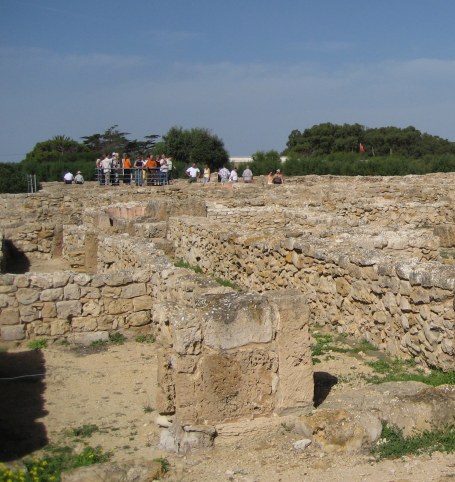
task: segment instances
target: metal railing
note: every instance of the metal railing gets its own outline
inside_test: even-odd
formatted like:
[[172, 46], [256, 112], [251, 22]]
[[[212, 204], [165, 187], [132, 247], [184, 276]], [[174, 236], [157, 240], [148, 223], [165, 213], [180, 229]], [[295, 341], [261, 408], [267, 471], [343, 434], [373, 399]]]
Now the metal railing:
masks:
[[115, 168], [107, 169], [99, 168], [96, 170], [95, 179], [101, 185], [111, 185], [130, 184], [138, 186], [160, 186], [169, 184], [170, 177], [168, 172], [161, 172], [160, 169], [149, 169], [135, 168], [127, 169]]
[[37, 191], [37, 186], [36, 175], [34, 174], [27, 174], [27, 192], [30, 193], [36, 193]]

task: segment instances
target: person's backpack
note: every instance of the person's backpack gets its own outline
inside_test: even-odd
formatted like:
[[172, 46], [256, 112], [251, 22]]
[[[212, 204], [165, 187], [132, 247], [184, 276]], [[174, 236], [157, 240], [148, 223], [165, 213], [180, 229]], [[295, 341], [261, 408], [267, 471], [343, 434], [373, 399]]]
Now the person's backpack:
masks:
[[282, 180], [281, 176], [274, 176], [273, 181], [274, 184], [282, 184]]

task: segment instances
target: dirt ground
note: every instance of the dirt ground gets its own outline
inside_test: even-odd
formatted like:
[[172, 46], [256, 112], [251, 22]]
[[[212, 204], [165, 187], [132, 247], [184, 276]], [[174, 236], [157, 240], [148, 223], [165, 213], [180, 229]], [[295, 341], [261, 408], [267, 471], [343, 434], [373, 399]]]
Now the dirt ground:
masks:
[[[156, 346], [131, 340], [122, 345], [110, 345], [101, 349], [72, 347], [54, 344], [40, 351], [31, 351], [22, 347], [0, 353], [0, 373], [2, 393], [0, 408], [2, 431], [2, 453], [4, 460], [37, 453], [47, 443], [80, 447], [87, 444], [113, 452], [115, 460], [165, 457], [170, 463], [170, 470], [166, 477], [167, 481], [203, 482], [222, 481], [266, 482], [273, 481], [291, 482], [296, 481], [414, 481], [455, 481], [455, 455], [436, 454], [378, 462], [369, 454], [355, 455], [326, 455], [312, 445], [302, 452], [295, 452], [291, 444], [301, 437], [277, 425], [266, 434], [241, 436], [227, 442], [217, 441], [214, 449], [185, 456], [165, 453], [158, 448], [159, 431], [154, 422], [157, 415], [154, 406], [156, 387]], [[356, 358], [345, 354], [336, 353], [322, 357], [322, 363], [316, 364], [314, 370], [329, 373], [340, 380], [331, 390], [341, 390], [345, 387], [363, 384], [362, 375], [369, 370], [361, 356]], [[77, 436], [73, 433], [85, 425], [96, 425], [97, 429], [88, 437]], [[7, 381], [6, 377], [18, 377], [26, 374], [35, 376]]]

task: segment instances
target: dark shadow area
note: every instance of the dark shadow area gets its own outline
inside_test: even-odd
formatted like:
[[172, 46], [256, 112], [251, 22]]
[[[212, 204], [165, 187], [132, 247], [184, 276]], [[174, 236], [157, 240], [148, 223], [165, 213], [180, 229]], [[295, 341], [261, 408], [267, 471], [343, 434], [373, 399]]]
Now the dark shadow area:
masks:
[[39, 351], [27, 351], [18, 353], [0, 353], [0, 461], [5, 462], [20, 458], [48, 444], [47, 432], [44, 425], [36, 420], [48, 414], [44, 409], [44, 399], [43, 395], [45, 388], [45, 363], [43, 354]]
[[3, 244], [3, 253], [4, 255], [2, 268], [2, 272], [17, 274], [22, 274], [27, 272], [30, 268], [30, 262], [24, 252], [17, 248], [11, 240], [4, 239]]
[[337, 384], [338, 378], [326, 372], [314, 372], [313, 379], [314, 377], [314, 398], [313, 396], [314, 407], [317, 407], [326, 399], [330, 392], [332, 387]]

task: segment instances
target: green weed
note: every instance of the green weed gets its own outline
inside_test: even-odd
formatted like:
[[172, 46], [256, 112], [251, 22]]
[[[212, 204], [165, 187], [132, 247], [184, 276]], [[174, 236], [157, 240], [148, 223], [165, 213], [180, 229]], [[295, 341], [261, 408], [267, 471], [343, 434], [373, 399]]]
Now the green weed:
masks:
[[407, 438], [404, 437], [401, 430], [396, 427], [384, 424], [381, 438], [371, 451], [379, 458], [397, 458], [409, 454], [414, 454], [431, 453], [435, 451], [450, 453], [455, 451], [455, 425], [450, 425], [441, 430], [435, 431], [426, 431]]
[[240, 290], [240, 287], [236, 284], [226, 279], [218, 277], [216, 277], [215, 280], [218, 284], [224, 287], [228, 287], [238, 291]]
[[30, 341], [27, 345], [29, 349], [36, 350], [41, 350], [47, 347], [47, 340], [45, 339], [37, 339]]
[[109, 339], [111, 343], [118, 345], [123, 345], [126, 340], [126, 337], [122, 334], [118, 332], [113, 333], [109, 334]]
[[166, 473], [170, 470], [170, 464], [168, 460], [164, 458], [161, 457], [161, 458], [154, 459], [154, 461], [158, 462], [161, 466], [163, 472]]
[[445, 384], [455, 385], [455, 371], [448, 372], [444, 372], [440, 370], [432, 370], [427, 374], [416, 368], [414, 360], [384, 360], [367, 363], [373, 370], [379, 374], [368, 378], [367, 381], [374, 384], [396, 381], [417, 381], [425, 383], [432, 386], [437, 386]]
[[150, 335], [140, 335], [135, 338], [135, 341], [139, 343], [145, 343], [150, 344], [155, 343], [156, 339], [154, 335], [148, 334]]
[[59, 447], [49, 446], [44, 450], [48, 453], [40, 458], [29, 459], [24, 461], [26, 471], [20, 468], [16, 469], [11, 469], [0, 463], [0, 481], [3, 482], [9, 481], [14, 482], [59, 482], [61, 479], [61, 473], [67, 470], [79, 467], [87, 466], [108, 461], [111, 457], [111, 453], [104, 453], [100, 447], [85, 447], [81, 453], [75, 454], [70, 447]]
[[94, 424], [85, 424], [80, 427], [74, 428], [71, 432], [73, 436], [78, 437], [90, 437], [91, 435], [99, 430], [98, 426]]
[[191, 265], [187, 262], [182, 259], [177, 259], [179, 260], [175, 260], [174, 265], [177, 267], [188, 269], [192, 270], [197, 273], [202, 273], [202, 270], [200, 266], [198, 265], [194, 265], [196, 266]]

